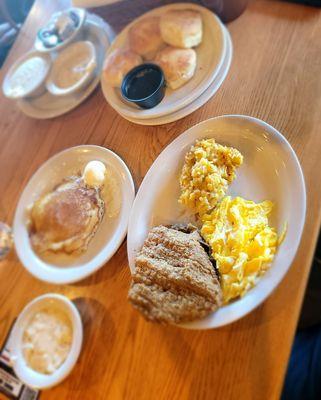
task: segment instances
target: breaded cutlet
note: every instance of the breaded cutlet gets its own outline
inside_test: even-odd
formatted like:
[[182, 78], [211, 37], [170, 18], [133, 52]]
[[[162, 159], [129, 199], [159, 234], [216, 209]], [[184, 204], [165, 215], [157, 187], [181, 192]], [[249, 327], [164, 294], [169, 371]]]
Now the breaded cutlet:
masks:
[[196, 229], [187, 232], [163, 226], [157, 226], [150, 231], [141, 250], [136, 258], [132, 284], [129, 293], [129, 299], [133, 305], [137, 309], [150, 321], [165, 323], [177, 323], [186, 322], [201, 318], [214, 311], [221, 303], [222, 298], [220, 285], [215, 269], [201, 243], [201, 237]]

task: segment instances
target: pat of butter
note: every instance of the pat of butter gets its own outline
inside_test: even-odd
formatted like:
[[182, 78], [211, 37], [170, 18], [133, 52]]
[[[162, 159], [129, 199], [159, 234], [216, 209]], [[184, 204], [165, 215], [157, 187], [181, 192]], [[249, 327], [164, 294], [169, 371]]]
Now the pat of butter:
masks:
[[96, 161], [91, 161], [86, 165], [84, 170], [83, 177], [85, 184], [91, 187], [95, 187], [98, 188], [102, 186], [104, 182], [105, 178], [106, 169], [105, 165], [102, 162], [94, 160]]

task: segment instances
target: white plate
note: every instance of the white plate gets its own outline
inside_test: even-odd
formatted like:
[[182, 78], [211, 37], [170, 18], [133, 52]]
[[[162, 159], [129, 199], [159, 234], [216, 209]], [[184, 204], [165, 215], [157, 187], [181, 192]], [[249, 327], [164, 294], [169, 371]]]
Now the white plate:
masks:
[[[121, 158], [111, 151], [102, 147], [90, 145], [83, 145], [74, 147], [61, 152], [51, 158], [40, 167], [29, 181], [22, 194], [18, 203], [14, 220], [13, 231], [16, 252], [21, 262], [29, 272], [39, 279], [56, 284], [65, 284], [78, 281], [90, 275], [100, 268], [110, 259], [120, 246], [126, 235], [129, 216], [135, 193], [134, 184], [129, 170]], [[30, 243], [27, 226], [28, 220], [28, 214], [26, 210], [39, 196], [52, 190], [55, 185], [61, 182], [64, 178], [82, 172], [86, 163], [92, 160], [99, 160], [103, 162], [111, 173], [115, 183], [115, 187], [119, 187], [119, 194], [113, 192], [113, 198], [116, 202], [119, 197], [120, 209], [118, 215], [109, 216], [110, 209], [107, 201], [105, 215], [95, 235], [89, 244], [87, 251], [79, 257], [72, 256], [52, 255], [42, 259], [34, 252]]]
[[184, 160], [184, 156], [196, 139], [214, 137], [217, 142], [237, 148], [244, 156], [244, 162], [228, 192], [232, 196], [239, 196], [259, 202], [268, 198], [276, 204], [270, 223], [280, 232], [287, 221], [288, 227], [286, 237], [279, 249], [271, 267], [254, 288], [249, 291], [243, 298], [221, 308], [204, 319], [180, 326], [193, 329], [207, 329], [226, 325], [246, 315], [265, 300], [280, 282], [288, 270], [295, 256], [300, 240], [305, 220], [306, 196], [304, 179], [299, 162], [291, 146], [279, 132], [265, 122], [251, 117], [238, 115], [226, 115], [204, 121], [194, 126], [181, 135], [168, 146], [155, 161], [145, 177], [137, 194], [130, 216], [127, 239], [127, 246], [130, 270], [134, 272], [134, 261], [136, 253], [141, 247], [151, 227], [161, 224], [188, 221], [183, 207], [178, 205], [179, 191], [179, 176]]
[[[30, 386], [40, 389], [48, 388], [56, 385], [66, 378], [70, 373], [75, 365], [79, 356], [81, 349], [83, 337], [83, 330], [81, 318], [78, 310], [74, 304], [66, 297], [58, 294], [47, 294], [36, 298], [25, 307], [16, 320], [9, 342], [9, 349], [14, 370], [21, 381]], [[23, 334], [30, 320], [34, 314], [45, 307], [50, 307], [52, 306], [57, 307], [69, 316], [73, 330], [73, 337], [70, 351], [64, 363], [51, 375], [45, 375], [35, 371], [28, 366], [23, 356], [22, 347]]]
[[55, 96], [46, 91], [44, 94], [38, 97], [29, 99], [24, 99], [17, 102], [18, 106], [22, 112], [31, 117], [39, 119], [44, 119], [53, 118], [64, 114], [72, 110], [85, 100], [94, 90], [100, 81], [100, 76], [106, 51], [110, 44], [107, 34], [105, 30], [100, 23], [100, 19], [93, 15], [88, 15], [87, 19], [82, 32], [83, 37], [92, 42], [95, 47], [97, 59], [97, 65], [94, 77], [90, 84], [83, 90], [67, 96]]
[[102, 75], [101, 83], [104, 95], [109, 104], [118, 112], [131, 118], [135, 118], [146, 119], [159, 117], [182, 108], [193, 101], [198, 97], [207, 89], [219, 72], [225, 56], [226, 47], [226, 43], [222, 25], [216, 15], [207, 9], [198, 5], [187, 3], [180, 3], [166, 6], [155, 9], [145, 14], [134, 21], [125, 28], [117, 37], [108, 50], [107, 54], [117, 48], [124, 47], [130, 27], [137, 23], [140, 20], [148, 16], [158, 16], [169, 10], [178, 9], [192, 9], [200, 12], [203, 19], [203, 39], [201, 44], [195, 48], [197, 55], [197, 66], [195, 74], [193, 78], [179, 89], [175, 90], [166, 87], [165, 96], [161, 103], [152, 109], [145, 110], [123, 100], [119, 89], [112, 87], [104, 81], [104, 75]]
[[228, 31], [224, 26], [224, 29], [227, 41], [226, 51], [226, 55], [220, 70], [217, 76], [209, 87], [203, 94], [191, 103], [183, 108], [177, 111], [164, 116], [153, 119], [146, 119], [130, 118], [121, 114], [123, 118], [124, 118], [131, 122], [142, 125], [161, 125], [173, 122], [182, 118], [192, 113], [205, 104], [209, 99], [213, 97], [220, 87], [224, 81], [226, 77], [230, 67], [232, 59], [232, 55], [233, 51], [231, 39]]

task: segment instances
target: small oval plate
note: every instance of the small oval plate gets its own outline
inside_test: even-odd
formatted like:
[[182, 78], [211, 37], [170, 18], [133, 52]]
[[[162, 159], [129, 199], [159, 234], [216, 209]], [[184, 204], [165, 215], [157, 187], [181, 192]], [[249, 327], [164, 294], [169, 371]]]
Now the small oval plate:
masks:
[[[16, 251], [21, 262], [29, 272], [41, 280], [56, 284], [65, 284], [78, 281], [90, 275], [100, 268], [114, 255], [126, 236], [129, 216], [135, 194], [134, 184], [130, 171], [122, 159], [110, 150], [99, 146], [89, 145], [82, 145], [65, 150], [52, 157], [41, 166], [32, 177], [25, 188], [20, 198], [14, 219], [13, 232]], [[110, 195], [119, 198], [119, 210], [117, 214], [111, 211], [109, 202], [105, 198], [106, 208], [104, 217], [95, 235], [89, 244], [87, 251], [78, 257], [74, 256], [61, 255], [53, 253], [41, 259], [34, 251], [30, 242], [28, 228], [29, 217], [28, 210], [32, 203], [42, 195], [50, 191], [66, 177], [80, 173], [90, 160], [98, 160], [103, 162], [114, 180], [114, 187], [119, 188], [119, 193], [114, 192]]]

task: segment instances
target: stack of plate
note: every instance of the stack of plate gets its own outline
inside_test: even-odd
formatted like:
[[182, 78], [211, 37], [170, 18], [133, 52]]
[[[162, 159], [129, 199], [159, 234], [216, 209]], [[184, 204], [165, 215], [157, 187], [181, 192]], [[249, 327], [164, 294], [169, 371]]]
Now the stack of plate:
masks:
[[201, 6], [192, 4], [180, 3], [158, 8], [147, 13], [137, 19], [127, 26], [117, 37], [113, 44], [108, 50], [107, 55], [114, 50], [125, 46], [129, 29], [141, 19], [147, 16], [159, 16], [165, 12], [172, 9], [192, 9], [201, 13], [203, 21], [203, 39], [201, 44], [195, 48], [197, 55], [197, 66], [195, 74], [191, 80], [183, 86], [176, 90], [166, 89], [166, 93], [164, 98], [160, 104], [153, 108], [147, 110], [141, 109], [131, 103], [126, 102], [121, 95], [120, 89], [112, 87], [106, 83], [103, 76], [101, 80], [102, 89], [107, 102], [122, 116], [126, 119], [134, 123], [145, 125], [160, 125], [175, 121], [184, 117], [195, 111], [204, 104], [214, 95], [221, 85], [227, 74], [231, 63], [232, 55], [232, 43], [229, 33], [217, 17], [209, 10]]

